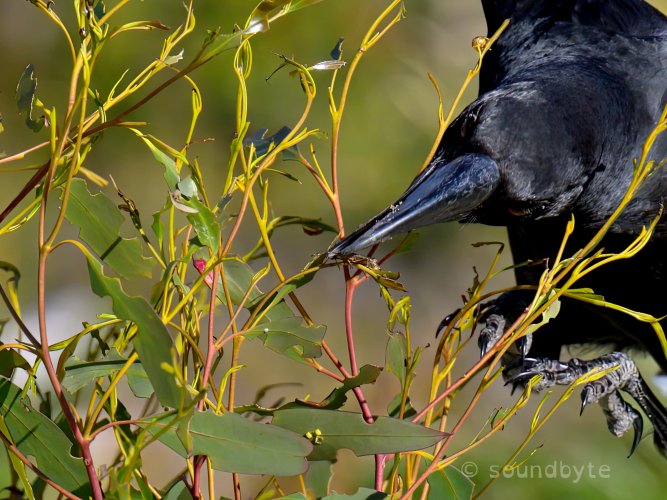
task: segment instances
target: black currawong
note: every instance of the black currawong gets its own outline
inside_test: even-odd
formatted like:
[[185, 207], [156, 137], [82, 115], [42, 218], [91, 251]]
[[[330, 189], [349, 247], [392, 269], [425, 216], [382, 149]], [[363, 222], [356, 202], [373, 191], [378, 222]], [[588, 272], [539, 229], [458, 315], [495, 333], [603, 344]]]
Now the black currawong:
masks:
[[[555, 258], [568, 220], [574, 215], [577, 227], [568, 248], [581, 248], [611, 215], [627, 190], [633, 174], [633, 158], [638, 158], [666, 103], [667, 77], [667, 18], [642, 0], [482, 0], [490, 34], [495, 32], [506, 18], [512, 22], [485, 58], [480, 77], [480, 96], [452, 122], [429, 165], [395, 203], [327, 251], [330, 257], [349, 255], [414, 228], [450, 221], [473, 222], [507, 227], [515, 263]], [[582, 408], [595, 401], [601, 404], [611, 431], [618, 436], [634, 427], [633, 452], [642, 435], [643, 421], [640, 413], [623, 399], [622, 392], [632, 397], [654, 426], [654, 441], [664, 455], [667, 448], [667, 411], [648, 387], [626, 352], [630, 350], [649, 352], [667, 373], [667, 357], [652, 327], [615, 311], [564, 298], [560, 314], [532, 337], [522, 342], [514, 359], [507, 362], [506, 371], [509, 382], [524, 382], [536, 374], [544, 375], [539, 388], [569, 383], [592, 368], [619, 368], [602, 379], [583, 388]], [[667, 219], [660, 220], [650, 244], [636, 257], [604, 266], [577, 286], [589, 287], [610, 302], [660, 318], [667, 314]], [[605, 237], [603, 245], [609, 251], [621, 251], [659, 214], [667, 191], [667, 167], [657, 168]], [[513, 291], [488, 305], [480, 338], [482, 353], [487, 351], [529, 302], [532, 296]], [[558, 361], [563, 347], [577, 344], [602, 346], [610, 353], [593, 360]], [[518, 284], [536, 284], [544, 267], [520, 267], [515, 271]], [[660, 137], [650, 154], [659, 163], [667, 156], [667, 137]]]

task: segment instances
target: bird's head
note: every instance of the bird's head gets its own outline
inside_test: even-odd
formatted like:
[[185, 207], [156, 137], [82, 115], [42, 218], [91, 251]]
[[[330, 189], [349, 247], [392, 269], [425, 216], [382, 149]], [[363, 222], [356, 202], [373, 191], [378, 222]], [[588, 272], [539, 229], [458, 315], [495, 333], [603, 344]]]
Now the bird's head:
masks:
[[538, 88], [522, 84], [501, 87], [480, 97], [463, 111], [447, 130], [434, 158], [396, 202], [330, 249], [329, 255], [354, 253], [402, 233], [424, 226], [451, 221], [475, 221], [496, 225], [507, 225], [516, 220], [537, 220], [560, 215], [569, 209], [586, 187], [586, 174], [582, 169], [585, 163], [572, 152], [590, 150], [585, 127], [574, 129], [558, 125], [565, 122], [567, 110], [560, 109], [557, 101], [545, 99]]

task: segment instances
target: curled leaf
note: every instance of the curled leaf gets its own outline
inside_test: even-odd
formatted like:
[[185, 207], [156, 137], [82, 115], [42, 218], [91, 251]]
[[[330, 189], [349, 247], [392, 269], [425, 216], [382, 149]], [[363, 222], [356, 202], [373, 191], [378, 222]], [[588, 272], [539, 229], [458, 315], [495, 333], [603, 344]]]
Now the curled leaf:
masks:
[[327, 60], [317, 63], [307, 69], [312, 70], [338, 70], [346, 65], [346, 61], [336, 60]]
[[183, 199], [179, 190], [176, 190], [170, 193], [170, 198], [175, 208], [180, 211], [187, 214], [196, 214], [199, 212], [198, 209], [188, 205], [184, 203], [185, 200]]

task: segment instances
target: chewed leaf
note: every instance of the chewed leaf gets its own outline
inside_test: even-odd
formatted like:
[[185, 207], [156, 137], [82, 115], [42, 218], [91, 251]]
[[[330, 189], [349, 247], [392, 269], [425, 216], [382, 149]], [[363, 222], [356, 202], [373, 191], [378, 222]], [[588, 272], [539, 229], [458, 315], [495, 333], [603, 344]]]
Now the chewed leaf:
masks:
[[16, 98], [19, 114], [25, 114], [26, 118], [26, 125], [35, 132], [40, 131], [44, 124], [44, 120], [33, 120], [32, 113], [37, 87], [37, 80], [34, 76], [34, 66], [30, 63], [25, 69], [19, 80], [16, 90]]
[[341, 408], [347, 400], [347, 393], [357, 387], [367, 384], [374, 384], [382, 372], [382, 368], [371, 365], [365, 365], [360, 368], [358, 376], [347, 378], [344, 381], [342, 386], [333, 390], [328, 397], [317, 406], [324, 409], [331, 409], [333, 410]]
[[70, 223], [78, 227], [80, 238], [88, 244], [97, 255], [117, 273], [124, 278], [131, 278], [137, 276], [151, 277], [152, 260], [144, 258], [142, 250], [142, 244], [139, 238], [126, 239], [120, 236], [120, 228], [124, 221], [124, 217], [114, 203], [101, 192], [94, 195], [89, 192], [85, 181], [81, 179], [74, 179], [71, 184], [69, 200], [65, 216]]
[[344, 40], [344, 37], [340, 37], [336, 43], [336, 44], [330, 53], [331, 58], [335, 60], [340, 60], [342, 56], [342, 48]]
[[407, 421], [379, 416], [373, 424], [367, 424], [361, 414], [338, 411], [307, 408], [291, 408], [276, 411], [272, 423], [305, 436], [315, 445], [313, 451], [309, 456], [309, 460], [335, 460], [337, 450], [345, 448], [351, 450], [358, 456], [393, 453], [418, 450], [432, 446], [445, 438], [447, 434]]
[[243, 142], [244, 146], [248, 146], [253, 145], [254, 147], [256, 156], [260, 157], [264, 155], [278, 144], [280, 144], [291, 131], [289, 127], [284, 126], [274, 134], [268, 137], [264, 137], [268, 129], [260, 129], [254, 134], [246, 138]]
[[316, 358], [321, 356], [321, 344], [326, 332], [326, 327], [321, 325], [317, 326], [308, 326], [301, 317], [292, 316], [294, 317], [283, 318], [265, 323], [261, 323], [256, 327], [249, 330], [246, 336], [252, 338], [261, 338], [265, 346], [280, 353], [284, 353], [294, 347], [299, 347], [303, 358]]

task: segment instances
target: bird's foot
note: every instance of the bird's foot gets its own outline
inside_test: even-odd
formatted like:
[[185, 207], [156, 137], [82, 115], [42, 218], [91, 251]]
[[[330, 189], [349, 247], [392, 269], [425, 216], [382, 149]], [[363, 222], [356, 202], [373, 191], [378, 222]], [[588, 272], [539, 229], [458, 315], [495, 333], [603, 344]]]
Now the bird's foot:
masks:
[[[492, 313], [485, 316], [485, 323], [483, 329], [479, 332], [478, 343], [480, 351], [480, 356], [483, 357], [495, 346], [504, 333], [506, 326], [508, 326], [506, 317], [501, 314]], [[517, 340], [508, 353], [510, 359], [516, 358], [523, 359], [527, 356], [532, 344], [532, 334], [529, 334]]]
[[[607, 396], [601, 397], [598, 401], [601, 406], [606, 418], [609, 431], [617, 437], [623, 436], [630, 428], [634, 428], [634, 438], [628, 458], [634, 453], [640, 441], [643, 434], [643, 419], [637, 410], [636, 410], [623, 399], [619, 391], [615, 391]], [[585, 390], [582, 394], [582, 412], [586, 405], [583, 401], [586, 393]]]
[[[485, 356], [497, 343], [505, 332], [520, 316], [532, 299], [532, 291], [528, 295], [523, 291], [512, 291], [503, 294], [495, 300], [486, 304], [479, 321], [485, 325], [479, 333], [478, 343], [481, 357]], [[526, 357], [532, 345], [532, 335], [529, 334], [519, 339], [508, 352], [504, 361], [508, 364], [513, 364], [512, 361], [517, 358], [522, 359]]]
[[633, 427], [635, 433], [630, 455], [634, 452], [642, 436], [643, 422], [641, 415], [621, 397], [620, 391], [628, 393], [649, 416], [653, 414], [644, 388], [645, 384], [634, 362], [623, 352], [613, 352], [592, 360], [573, 359], [565, 363], [557, 360], [525, 358], [522, 365], [509, 369], [507, 384], [523, 384], [535, 376], [540, 375], [541, 379], [536, 382], [532, 389], [539, 391], [558, 385], [570, 385], [585, 375], [597, 372], [607, 372], [599, 378], [585, 384], [581, 395], [582, 401], [581, 413], [590, 403], [599, 402], [605, 414], [609, 430], [616, 436], [621, 436]]

